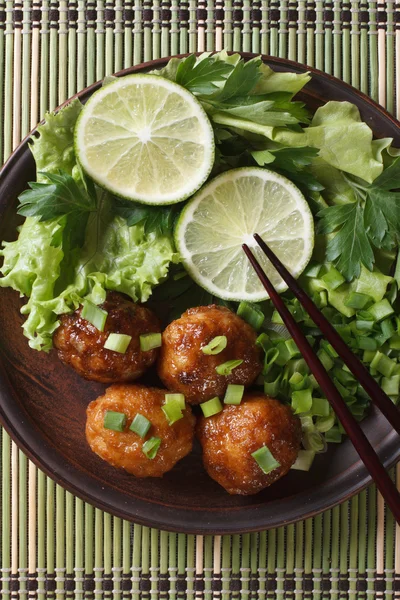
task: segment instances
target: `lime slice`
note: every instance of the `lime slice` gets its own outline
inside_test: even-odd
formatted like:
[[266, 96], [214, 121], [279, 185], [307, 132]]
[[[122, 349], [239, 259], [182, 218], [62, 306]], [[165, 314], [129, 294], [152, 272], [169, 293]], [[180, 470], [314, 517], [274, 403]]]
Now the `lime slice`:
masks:
[[94, 93], [83, 109], [77, 123], [75, 133], [75, 146], [78, 159], [85, 171], [97, 184], [122, 197], [148, 204], [171, 204], [184, 200], [200, 188], [210, 173], [214, 159], [214, 140], [212, 126], [203, 108], [196, 98], [181, 86], [155, 75], [136, 74], [119, 78]]
[[270, 279], [279, 292], [288, 288], [255, 242], [253, 234], [257, 232], [272, 249], [295, 277], [299, 276], [306, 266], [311, 256], [314, 243], [314, 231], [313, 218], [307, 202], [297, 187], [285, 177], [265, 169], [257, 168], [242, 168], [225, 172], [208, 183], [190, 200], [181, 213], [175, 232], [175, 241], [185, 267], [196, 282], [214, 295], [223, 299], [237, 301], [241, 300], [260, 301], [269, 298], [242, 249], [242, 244], [247, 243], [252, 249]]

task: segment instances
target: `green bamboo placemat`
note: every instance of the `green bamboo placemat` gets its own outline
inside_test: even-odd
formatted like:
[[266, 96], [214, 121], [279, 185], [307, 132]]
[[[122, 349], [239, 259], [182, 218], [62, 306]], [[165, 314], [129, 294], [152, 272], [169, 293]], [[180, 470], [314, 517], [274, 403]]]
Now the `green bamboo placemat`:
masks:
[[[257, 534], [207, 537], [168, 533], [121, 521], [82, 502], [55, 484], [31, 464], [3, 430], [1, 434], [1, 598], [76, 599], [130, 598], [134, 600], [289, 599], [400, 599], [400, 530], [373, 486], [339, 507], [304, 522]], [[0, 157], [5, 158], [41, 117], [75, 92], [110, 73], [150, 59], [185, 52], [222, 49], [260, 52], [298, 60], [333, 74], [360, 89], [400, 116], [400, 64], [400, 5], [393, 0], [379, 3], [362, 1], [185, 1], [25, 1], [0, 1]], [[400, 468], [396, 478], [400, 485]]]

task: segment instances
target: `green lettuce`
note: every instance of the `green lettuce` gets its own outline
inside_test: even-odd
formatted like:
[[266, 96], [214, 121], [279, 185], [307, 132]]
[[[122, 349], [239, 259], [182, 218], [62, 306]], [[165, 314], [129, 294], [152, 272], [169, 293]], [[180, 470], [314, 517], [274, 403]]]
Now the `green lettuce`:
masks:
[[[28, 217], [20, 228], [18, 239], [12, 242], [4, 242], [0, 253], [4, 258], [1, 270], [0, 287], [11, 287], [28, 299], [20, 311], [27, 316], [22, 328], [32, 349], [48, 351], [52, 346], [52, 336], [59, 323], [58, 316], [76, 309], [86, 296], [99, 303], [105, 299], [106, 290], [114, 290], [127, 294], [135, 301], [144, 302], [150, 297], [153, 288], [167, 277], [170, 263], [177, 260], [171, 235], [158, 232], [145, 232], [144, 223], [129, 227], [125, 219], [115, 213], [112, 198], [105, 192], [97, 190], [98, 209], [88, 216], [83, 245], [77, 246], [71, 243], [76, 223], [66, 215], [45, 221], [39, 221], [39, 217]], [[73, 143], [74, 125], [82, 107], [79, 101], [74, 101], [56, 114], [46, 114], [46, 123], [38, 128], [40, 137], [34, 139], [31, 147], [38, 169], [38, 180], [46, 182], [46, 173], [57, 173], [61, 170], [72, 175], [81, 186], [85, 184], [74, 154]]]

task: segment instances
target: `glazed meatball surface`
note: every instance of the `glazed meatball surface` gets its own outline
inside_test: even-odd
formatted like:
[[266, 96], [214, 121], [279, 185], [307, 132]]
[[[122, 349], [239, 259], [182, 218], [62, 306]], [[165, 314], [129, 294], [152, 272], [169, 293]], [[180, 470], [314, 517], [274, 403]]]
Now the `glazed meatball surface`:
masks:
[[[140, 335], [155, 332], [160, 332], [161, 328], [157, 317], [148, 309], [131, 301], [127, 297], [115, 292], [109, 292], [105, 301], [101, 306], [108, 314], [103, 332], [99, 331], [94, 325], [81, 317], [82, 306], [73, 313], [62, 316], [60, 325], [53, 335], [53, 342], [59, 357], [63, 362], [73, 367], [79, 374], [87, 379], [108, 383], [134, 380], [141, 376], [156, 360], [158, 353], [158, 348], [145, 352], [140, 351]], [[129, 334], [132, 338], [128, 347], [124, 354], [105, 349], [104, 345], [110, 333]]]
[[[188, 405], [184, 412], [184, 417], [170, 426], [161, 408], [165, 400], [165, 390], [129, 384], [112, 385], [106, 390], [105, 394], [89, 404], [87, 409], [86, 438], [92, 450], [104, 460], [116, 467], [124, 469], [137, 477], [160, 477], [165, 473], [172, 469], [175, 464], [192, 450], [195, 420]], [[123, 412], [127, 418], [123, 433], [104, 428], [104, 416], [107, 411]], [[137, 413], [146, 417], [152, 425], [144, 440], [128, 429]], [[162, 440], [157, 454], [154, 459], [148, 459], [142, 451], [143, 443], [151, 437], [158, 437]]]
[[[228, 384], [241, 384], [247, 386], [251, 385], [259, 374], [262, 367], [259, 348], [256, 344], [257, 335], [254, 329], [229, 309], [221, 306], [212, 305], [189, 309], [178, 319], [169, 324], [163, 333], [162, 344], [158, 365], [158, 375], [168, 389], [184, 394], [187, 401], [192, 404], [198, 404], [208, 400], [215, 396], [224, 396]], [[217, 336], [227, 336], [227, 347], [220, 354], [210, 355], [202, 353], [202, 348]], [[218, 375], [215, 368], [228, 360], [243, 359], [242, 364], [235, 368], [229, 376]]]
[[[200, 417], [197, 427], [197, 433], [203, 449], [203, 461], [208, 474], [231, 494], [249, 495], [259, 492], [287, 473], [297, 457], [301, 439], [301, 428], [299, 419], [293, 415], [291, 408], [262, 394], [251, 393], [245, 394], [240, 405], [225, 405], [222, 412], [209, 418]], [[265, 475], [251, 454], [264, 445], [267, 446], [275, 459], [280, 463], [280, 467]]]

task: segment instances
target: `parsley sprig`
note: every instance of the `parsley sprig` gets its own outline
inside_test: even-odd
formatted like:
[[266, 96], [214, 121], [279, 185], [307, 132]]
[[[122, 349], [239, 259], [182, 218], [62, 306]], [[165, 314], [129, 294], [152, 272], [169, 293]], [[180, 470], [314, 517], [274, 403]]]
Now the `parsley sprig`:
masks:
[[373, 248], [389, 250], [398, 245], [400, 241], [400, 158], [397, 158], [370, 186], [359, 180], [345, 176], [348, 182], [354, 190], [356, 201], [352, 203], [339, 206], [331, 206], [320, 211], [317, 216], [321, 219], [318, 224], [317, 232], [323, 234], [337, 233], [327, 242], [326, 259], [333, 262], [349, 282], [360, 275], [361, 264], [371, 271], [375, 261]]

